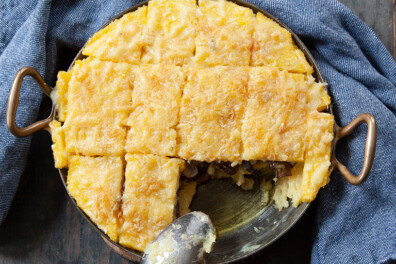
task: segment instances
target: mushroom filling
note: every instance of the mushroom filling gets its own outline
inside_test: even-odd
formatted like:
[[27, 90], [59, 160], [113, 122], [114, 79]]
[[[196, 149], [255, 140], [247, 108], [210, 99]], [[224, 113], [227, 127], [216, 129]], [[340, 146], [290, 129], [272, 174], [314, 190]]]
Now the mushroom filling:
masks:
[[271, 168], [275, 169], [275, 174], [278, 179], [283, 177], [290, 176], [292, 175], [291, 170], [295, 165], [295, 163], [293, 162], [289, 162], [273, 161], [269, 161], [269, 164]]
[[[242, 171], [244, 175], [248, 175], [252, 173], [256, 170], [254, 166], [258, 161], [248, 161], [244, 160], [241, 164], [234, 164], [231, 162], [219, 161], [211, 163], [206, 162], [202, 162], [196, 161], [186, 162], [185, 168], [182, 173], [182, 177], [193, 180], [199, 183], [205, 182], [211, 178], [219, 178], [230, 177], [234, 176]], [[285, 177], [292, 175], [291, 170], [295, 165], [295, 162], [273, 161], [268, 161], [265, 163], [269, 164], [269, 167], [273, 169], [275, 173], [275, 177], [279, 179]], [[221, 175], [215, 175], [214, 170], [219, 171]]]

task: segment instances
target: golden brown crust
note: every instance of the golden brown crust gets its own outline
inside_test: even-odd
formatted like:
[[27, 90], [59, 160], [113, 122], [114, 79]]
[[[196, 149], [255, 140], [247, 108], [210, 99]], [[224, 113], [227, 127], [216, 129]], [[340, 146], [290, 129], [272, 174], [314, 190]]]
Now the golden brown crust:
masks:
[[270, 66], [277, 67], [283, 70], [287, 70], [291, 72], [307, 74], [313, 74], [313, 67], [308, 63], [303, 52], [294, 44], [292, 37], [289, 31], [282, 27], [274, 21], [268, 18], [261, 13], [257, 13], [255, 19], [254, 26], [252, 55], [251, 62], [251, 66]]
[[126, 128], [120, 126], [109, 120], [103, 120], [92, 117], [85, 117], [85, 116], [71, 122], [66, 122], [62, 127], [65, 136], [66, 150], [68, 153], [89, 156], [120, 156], [124, 153], [124, 149], [126, 136]]
[[305, 162], [302, 181], [302, 202], [310, 202], [314, 200], [320, 188], [324, 186], [329, 182], [330, 170], [331, 147], [333, 139], [334, 116], [330, 114], [317, 112], [312, 114], [308, 117], [307, 130], [305, 156], [304, 158]]
[[196, 47], [196, 52], [194, 62], [199, 65], [208, 66], [224, 65], [241, 66], [248, 66], [250, 62], [251, 53], [254, 16], [252, 10], [244, 7], [239, 6], [231, 2], [221, 0], [217, 1], [211, 0], [199, 0], [199, 11], [197, 28]]
[[67, 189], [76, 201], [77, 205], [88, 215], [97, 226], [101, 229], [114, 241], [118, 242], [118, 221], [119, 203], [121, 196], [122, 181], [124, 173], [121, 157], [93, 157], [71, 156], [67, 180]]
[[132, 94], [133, 102], [130, 116], [127, 123], [129, 127], [126, 144], [126, 151], [130, 153], [136, 153], [155, 154], [163, 156], [175, 156], [176, 152], [176, 132], [174, 128], [178, 122], [178, 118], [182, 91], [184, 84], [184, 74], [180, 67], [169, 65], [146, 65], [138, 68], [135, 71], [136, 78]]
[[[298, 81], [299, 77], [271, 67], [255, 67], [250, 69], [248, 90], [249, 96], [242, 128], [243, 151], [243, 160], [266, 160], [289, 161], [303, 161], [304, 157], [304, 146], [305, 126], [307, 111], [306, 107], [303, 103], [306, 99], [306, 86]], [[298, 77], [296, 81], [294, 77]]]
[[116, 63], [89, 58], [81, 61], [77, 61], [73, 67], [73, 73], [70, 79], [67, 96], [68, 106], [68, 120], [65, 122], [72, 122], [81, 118], [89, 116], [98, 120], [108, 120], [117, 124], [125, 124], [131, 108], [133, 83], [134, 78], [132, 66], [126, 63]]
[[148, 244], [153, 241], [160, 231], [173, 221], [176, 197], [179, 181], [179, 175], [184, 166], [184, 161], [174, 158], [167, 158], [154, 155], [127, 154], [126, 159], [127, 163], [125, 175], [125, 187], [122, 199], [122, 212], [121, 225], [119, 230], [120, 244], [132, 248], [143, 251]]
[[90, 38], [83, 49], [82, 53], [85, 55], [108, 61], [119, 62], [126, 62], [132, 64], [139, 64], [141, 56], [142, 48], [145, 42], [143, 33], [145, 28], [146, 20], [147, 6], [143, 6], [136, 11], [126, 14], [121, 18], [114, 21], [107, 26], [96, 33]]
[[196, 32], [195, 28], [197, 23], [197, 9], [195, 0], [176, 0], [172, 1], [164, 0], [153, 0], [148, 3], [147, 26], [145, 33], [145, 38], [146, 44], [143, 50], [142, 59], [142, 63], [145, 63], [182, 65], [190, 63], [194, 55], [195, 47], [195, 38]]
[[233, 67], [219, 66], [212, 68], [191, 69], [187, 71], [187, 82], [183, 94], [180, 111], [180, 121], [177, 127], [178, 143], [178, 156], [184, 159], [189, 160], [207, 161], [222, 160], [236, 161], [241, 160], [241, 128], [244, 110], [247, 98], [247, 89], [248, 67]]

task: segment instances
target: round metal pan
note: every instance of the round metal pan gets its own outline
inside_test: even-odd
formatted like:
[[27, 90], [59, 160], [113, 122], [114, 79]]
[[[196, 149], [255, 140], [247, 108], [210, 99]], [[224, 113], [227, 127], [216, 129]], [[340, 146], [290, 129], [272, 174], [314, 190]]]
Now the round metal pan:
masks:
[[[296, 208], [291, 206], [279, 212], [270, 202], [267, 206], [263, 199], [263, 194], [259, 184], [255, 183], [253, 190], [245, 191], [235, 185], [228, 179], [216, 179], [198, 186], [196, 195], [191, 205], [191, 209], [205, 212], [209, 215], [218, 232], [218, 237], [212, 252], [208, 257], [208, 263], [228, 263], [240, 260], [258, 252], [275, 241], [291, 228], [301, 217], [309, 207], [309, 203], [303, 203]], [[360, 115], [344, 128], [334, 124], [334, 139], [332, 145], [332, 157], [330, 170], [338, 169], [348, 182], [355, 185], [361, 184], [368, 176], [374, 159], [377, 132], [375, 118], [368, 113]], [[55, 105], [53, 105], [50, 116], [44, 120], [38, 121], [25, 128], [19, 128], [14, 121], [18, 105], [20, 88], [24, 76], [29, 75], [33, 77], [46, 95], [50, 96], [52, 88], [47, 85], [37, 71], [30, 67], [22, 67], [16, 75], [10, 93], [7, 111], [7, 125], [11, 133], [19, 137], [23, 137], [43, 129], [51, 133], [49, 124], [55, 117]], [[339, 139], [352, 133], [355, 127], [364, 122], [367, 123], [368, 129], [362, 170], [358, 176], [353, 175], [344, 165], [337, 160], [335, 153], [336, 145]], [[309, 51], [301, 40], [286, 26], [271, 14], [255, 6], [239, 0], [232, 0], [236, 4], [250, 8], [255, 13], [260, 12], [277, 22], [291, 33], [296, 44], [304, 53], [308, 61], [314, 68], [314, 77], [318, 82], [326, 83], [319, 71], [318, 67]], [[77, 205], [71, 195], [68, 193], [70, 198], [76, 207], [93, 227], [99, 232], [105, 241], [112, 249], [125, 258], [134, 261], [140, 261], [142, 253], [137, 251], [126, 248], [114, 242], [101, 230], [91, 220]], [[121, 13], [108, 22], [104, 27], [114, 20], [119, 18], [126, 13], [134, 11], [141, 6], [148, 4], [147, 0]], [[59, 172], [66, 191], [67, 170], [62, 168]], [[84, 58], [80, 50], [69, 69], [73, 66], [75, 61]], [[255, 179], [269, 175], [261, 175], [255, 174]], [[327, 112], [333, 113], [331, 104]]]

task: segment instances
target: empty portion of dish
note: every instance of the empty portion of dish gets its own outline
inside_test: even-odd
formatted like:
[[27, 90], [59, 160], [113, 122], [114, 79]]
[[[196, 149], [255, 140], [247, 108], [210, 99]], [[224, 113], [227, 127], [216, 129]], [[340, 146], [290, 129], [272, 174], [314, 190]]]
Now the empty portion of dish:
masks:
[[289, 206], [289, 199], [294, 207], [314, 199], [319, 189], [329, 181], [330, 156], [334, 116], [319, 112], [327, 109], [330, 99], [322, 83], [317, 83], [311, 75], [313, 70], [302, 53], [295, 45], [289, 32], [261, 14], [254, 14], [250, 9], [222, 0], [200, 0], [198, 7], [195, 0], [152, 0], [147, 5], [113, 22], [95, 34], [87, 43], [82, 52], [89, 58], [76, 61], [70, 71], [58, 73], [57, 87], [51, 96], [57, 107], [57, 119], [51, 123], [55, 167], [69, 169], [67, 183], [69, 191], [81, 209], [113, 240], [127, 247], [142, 251], [176, 216], [187, 213], [197, 185], [214, 178], [231, 178], [234, 183], [245, 190], [252, 189], [254, 181], [251, 175], [256, 171], [273, 170], [275, 179], [264, 179], [261, 184], [266, 201], [272, 198], [279, 209]]

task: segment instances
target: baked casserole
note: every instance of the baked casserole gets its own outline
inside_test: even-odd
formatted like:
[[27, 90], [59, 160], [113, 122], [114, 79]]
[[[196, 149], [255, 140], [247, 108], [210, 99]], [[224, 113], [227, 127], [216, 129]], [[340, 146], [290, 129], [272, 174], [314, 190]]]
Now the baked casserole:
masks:
[[[276, 207], [280, 209], [289, 206], [289, 200], [295, 208], [302, 202], [312, 202], [320, 189], [328, 183], [333, 133], [334, 117], [326, 111], [331, 101], [323, 83], [319, 83], [312, 77], [313, 69], [302, 52], [294, 43], [290, 33], [275, 22], [260, 13], [254, 14], [251, 9], [223, 0], [169, 0], [151, 0], [147, 5], [127, 14], [100, 30], [88, 41], [82, 51], [86, 58], [77, 61], [68, 72], [59, 72], [56, 88], [52, 95], [57, 107], [57, 119], [51, 123], [55, 167], [68, 169], [67, 188], [81, 209], [114, 241], [129, 248], [143, 251], [162, 229], [171, 223], [175, 217], [187, 213], [197, 185], [212, 178], [227, 177], [246, 190], [252, 189], [253, 181], [249, 176], [255, 170], [272, 169], [276, 172], [271, 193]], [[268, 179], [264, 179], [262, 185], [268, 189]]]

